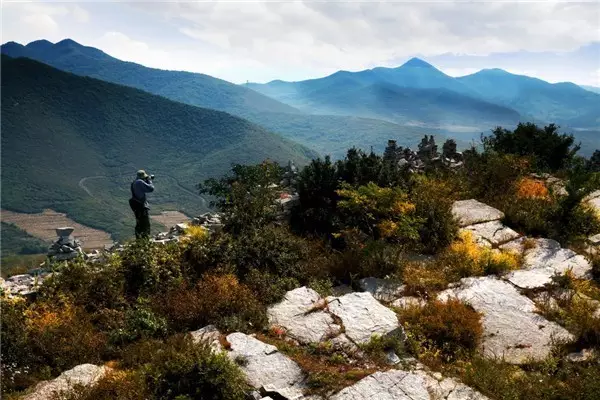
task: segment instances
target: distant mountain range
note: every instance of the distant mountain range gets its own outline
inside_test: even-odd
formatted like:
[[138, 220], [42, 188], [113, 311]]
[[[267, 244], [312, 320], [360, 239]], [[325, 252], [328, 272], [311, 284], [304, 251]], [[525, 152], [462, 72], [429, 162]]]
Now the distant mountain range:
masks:
[[[2, 206], [15, 211], [40, 213], [45, 207], [67, 213], [79, 222], [111, 232], [117, 239], [132, 234], [132, 216], [128, 207], [129, 183], [137, 169], [146, 168], [157, 176], [158, 191], [152, 196], [154, 210], [177, 209], [192, 215], [207, 210], [205, 201], [196, 194], [195, 185], [204, 179], [226, 173], [232, 163], [258, 163], [268, 158], [284, 163], [292, 159], [301, 165], [316, 156], [316, 152], [274, 134], [251, 122], [224, 112], [196, 107], [172, 101], [140, 90], [60, 71], [47, 65], [25, 58], [14, 59], [3, 55], [1, 68], [2, 192]], [[250, 89], [240, 88], [243, 93]]]
[[367, 150], [372, 146], [381, 151], [389, 138], [397, 138], [399, 143], [406, 145], [414, 145], [425, 133], [444, 134], [450, 133], [443, 130], [425, 130], [416, 126], [403, 126], [386, 121], [370, 118], [344, 117], [337, 115], [311, 115], [253, 90], [202, 74], [154, 69], [137, 64], [116, 59], [98, 49], [81, 45], [68, 38], [55, 44], [44, 40], [32, 42], [25, 46], [14, 42], [9, 42], [1, 46], [2, 53], [14, 57], [25, 57], [40, 61], [59, 69], [80, 75], [87, 76], [144, 90], [182, 103], [224, 111], [243, 117], [287, 138], [315, 149], [322, 154], [332, 154], [336, 157], [342, 157], [350, 146], [356, 146]]
[[500, 69], [483, 70], [477, 73], [457, 78], [450, 77], [423, 60], [414, 58], [397, 68], [377, 68], [356, 72], [340, 71], [323, 78], [295, 82], [273, 81], [266, 84], [246, 84], [252, 89], [308, 112], [331, 112], [383, 118], [394, 121], [404, 122], [417, 120], [427, 124], [472, 125], [477, 122], [482, 126], [494, 121], [500, 124], [511, 124], [518, 120], [533, 120], [540, 123], [554, 122], [575, 128], [597, 128], [600, 124], [600, 96], [571, 83], [561, 83], [553, 84], [534, 78], [512, 74]]

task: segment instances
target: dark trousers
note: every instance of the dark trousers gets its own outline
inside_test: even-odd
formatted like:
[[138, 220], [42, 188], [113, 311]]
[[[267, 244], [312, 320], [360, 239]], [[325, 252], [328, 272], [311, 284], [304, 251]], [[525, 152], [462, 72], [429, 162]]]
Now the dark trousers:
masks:
[[145, 238], [149, 238], [151, 229], [150, 223], [149, 210], [143, 207], [139, 207], [134, 210], [136, 221], [135, 231], [136, 239]]

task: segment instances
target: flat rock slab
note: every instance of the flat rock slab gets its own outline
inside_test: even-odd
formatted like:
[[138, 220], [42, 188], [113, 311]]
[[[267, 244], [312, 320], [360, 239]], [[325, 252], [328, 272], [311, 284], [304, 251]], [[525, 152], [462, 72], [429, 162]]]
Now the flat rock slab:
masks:
[[489, 242], [492, 246], [496, 247], [500, 245], [511, 241], [520, 237], [520, 235], [515, 231], [496, 220], [467, 226], [462, 229], [472, 232], [476, 239], [484, 239]]
[[304, 379], [304, 374], [298, 365], [286, 356], [278, 352], [276, 347], [262, 342], [252, 337], [242, 333], [237, 332], [228, 335], [226, 339], [230, 344], [231, 351], [228, 354], [231, 359], [240, 363], [240, 367], [245, 374], [249, 384], [255, 388], [259, 388], [266, 386], [275, 389], [285, 389], [299, 386]]
[[306, 287], [301, 287], [288, 292], [280, 303], [268, 308], [267, 313], [270, 325], [277, 325], [286, 329], [287, 335], [303, 343], [317, 343], [339, 334], [341, 327], [335, 323], [331, 315], [324, 311], [325, 300], [320, 297], [318, 293], [311, 289]]
[[486, 397], [466, 386], [451, 379], [444, 379], [440, 381], [422, 371], [389, 370], [385, 372], [377, 372], [342, 390], [329, 399], [334, 400], [432, 400], [436, 399], [469, 400], [486, 400]]
[[482, 353], [489, 358], [502, 358], [509, 363], [518, 364], [525, 363], [531, 360], [544, 360], [548, 355], [554, 340], [573, 340], [572, 335], [560, 326], [535, 313], [536, 309], [535, 304], [528, 298], [520, 294], [514, 286], [504, 281], [491, 277], [463, 278], [457, 287], [444, 291], [437, 296], [441, 300], [456, 297], [468, 303], [477, 311], [483, 314], [484, 339], [482, 345]]
[[534, 242], [534, 247], [525, 251], [524, 256], [523, 270], [514, 271], [507, 275], [506, 279], [518, 287], [530, 289], [543, 287], [547, 284], [551, 283], [552, 277], [557, 274], [563, 274], [570, 270], [574, 277], [579, 278], [587, 278], [591, 270], [591, 266], [586, 258], [569, 249], [561, 248], [558, 242], [548, 239], [536, 239]]
[[456, 201], [452, 207], [452, 212], [454, 216], [458, 221], [460, 226], [462, 227], [475, 224], [502, 219], [504, 217], [504, 213], [492, 207], [473, 199], [468, 200]]
[[401, 328], [400, 327], [396, 314], [391, 310], [381, 304], [369, 292], [356, 292], [336, 298], [329, 298], [329, 311], [341, 319], [347, 336], [357, 344], [369, 342], [373, 335], [378, 335], [383, 336]]
[[391, 302], [402, 296], [405, 285], [390, 280], [370, 277], [359, 280], [359, 286], [363, 291], [371, 293], [376, 300], [387, 302]]
[[110, 368], [102, 366], [98, 366], [91, 364], [83, 364], [77, 366], [70, 370], [64, 372], [59, 376], [53, 380], [41, 382], [35, 386], [33, 392], [23, 397], [23, 400], [49, 400], [57, 398], [62, 393], [68, 392], [78, 386], [91, 387], [99, 380], [106, 375]]

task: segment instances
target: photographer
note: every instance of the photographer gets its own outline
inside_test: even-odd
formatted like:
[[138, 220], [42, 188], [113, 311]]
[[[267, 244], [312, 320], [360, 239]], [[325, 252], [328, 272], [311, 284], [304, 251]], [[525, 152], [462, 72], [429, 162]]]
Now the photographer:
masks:
[[154, 175], [149, 175], [143, 170], [138, 170], [136, 179], [131, 183], [131, 190], [132, 196], [129, 202], [130, 206], [134, 213], [136, 219], [135, 234], [137, 239], [142, 238], [148, 238], [150, 235], [150, 231], [149, 204], [146, 198], [146, 193], [154, 192], [154, 186], [152, 182]]

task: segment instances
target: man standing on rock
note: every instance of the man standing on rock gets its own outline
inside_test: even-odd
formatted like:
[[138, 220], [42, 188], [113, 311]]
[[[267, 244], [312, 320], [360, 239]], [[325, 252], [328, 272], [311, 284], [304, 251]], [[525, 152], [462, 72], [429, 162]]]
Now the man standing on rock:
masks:
[[132, 196], [129, 202], [130, 206], [134, 213], [136, 219], [135, 234], [137, 239], [150, 237], [151, 226], [150, 228], [149, 208], [149, 204], [146, 198], [146, 193], [154, 192], [154, 186], [152, 182], [154, 175], [149, 175], [143, 170], [138, 170], [136, 179], [131, 183], [131, 190]]

